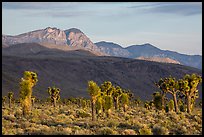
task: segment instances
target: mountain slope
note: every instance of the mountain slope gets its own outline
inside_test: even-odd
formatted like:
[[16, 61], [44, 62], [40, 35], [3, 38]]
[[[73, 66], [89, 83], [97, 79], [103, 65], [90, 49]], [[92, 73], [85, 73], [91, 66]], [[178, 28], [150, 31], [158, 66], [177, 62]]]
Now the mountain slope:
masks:
[[154, 57], [145, 57], [141, 56], [136, 58], [137, 59], [151, 61], [159, 62], [168, 63], [181, 64], [181, 63], [175, 60], [168, 58]]
[[102, 42], [98, 42], [94, 44], [97, 45], [101, 52], [105, 53], [112, 56], [125, 57], [129, 57], [130, 55], [130, 53], [119, 45], [111, 42], [100, 41]]
[[[189, 74], [193, 73], [202, 74], [201, 70], [177, 64], [165, 64], [161, 63], [138, 60], [125, 58], [111, 57], [102, 57], [89, 55], [85, 55], [79, 51], [66, 51], [70, 53], [69, 56], [64, 56], [64, 52], [62, 53], [57, 51], [47, 50], [44, 52], [40, 52], [29, 54], [29, 56], [25, 56], [22, 54], [16, 54], [12, 56], [3, 54], [2, 57], [2, 95], [6, 95], [10, 91], [14, 91], [17, 97], [19, 90], [19, 81], [22, 76], [24, 71], [28, 70], [32, 71], [37, 72], [39, 81], [34, 89], [33, 94], [40, 98], [45, 98], [49, 96], [46, 91], [47, 87], [55, 85], [61, 89], [61, 97], [66, 98], [72, 96], [76, 97], [77, 96], [89, 97], [87, 90], [87, 83], [90, 79], [96, 81], [99, 85], [103, 82], [107, 80], [111, 81], [114, 85], [118, 85], [125, 89], [129, 89], [133, 91], [136, 96], [140, 96], [143, 100], [152, 98], [151, 94], [159, 89], [153, 83], [157, 81], [162, 77], [171, 75], [177, 77], [175, 78], [180, 78], [187, 73]], [[200, 97], [202, 97], [202, 93], [200, 93]], [[199, 89], [201, 90], [201, 85]]]
[[[198, 55], [187, 55], [178, 53], [173, 51], [163, 50], [160, 49], [148, 43], [141, 45], [134, 45], [123, 48], [119, 45], [114, 43], [109, 44], [109, 43], [103, 41], [103, 42], [94, 43], [101, 49], [103, 49], [102, 52], [103, 52], [110, 55], [111, 56], [123, 57], [132, 58], [144, 57], [149, 58], [155, 57], [164, 58], [169, 58], [173, 60], [177, 61], [184, 65], [194, 67], [200, 69], [202, 69], [202, 56]], [[113, 45], [117, 45], [117, 47], [115, 46], [114, 49], [116, 52], [115, 54], [113, 51]], [[117, 51], [121, 51], [119, 52], [117, 53]], [[167, 61], [166, 63], [168, 63]]]
[[93, 43], [91, 41], [85, 34], [78, 29], [74, 28], [69, 29], [64, 31], [56, 28], [46, 27], [48, 28], [42, 29], [41, 29], [25, 33], [19, 35], [13, 36], [2, 35], [2, 46], [3, 44], [5, 48], [6, 47], [18, 44], [27, 43], [38, 43], [44, 45], [56, 45], [60, 47], [63, 46], [67, 46], [80, 49], [85, 49], [95, 53], [98, 55], [106, 55], [102, 53], [101, 53], [97, 46]]

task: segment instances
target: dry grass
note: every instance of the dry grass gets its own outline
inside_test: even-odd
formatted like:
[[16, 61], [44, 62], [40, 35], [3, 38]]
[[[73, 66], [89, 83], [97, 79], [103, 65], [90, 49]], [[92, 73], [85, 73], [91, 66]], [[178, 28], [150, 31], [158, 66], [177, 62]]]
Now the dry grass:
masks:
[[91, 120], [91, 108], [83, 109], [74, 104], [67, 105], [63, 105], [60, 107], [54, 108], [50, 105], [46, 105], [36, 104], [34, 109], [32, 111], [31, 115], [27, 118], [22, 117], [22, 112], [20, 107], [16, 105], [10, 110], [7, 105], [2, 109], [2, 134], [5, 135], [181, 135], [191, 135], [195, 134], [202, 135], [202, 108], [196, 108], [193, 112], [191, 116], [185, 112], [181, 112], [177, 114], [173, 112], [166, 113], [161, 111], [156, 112], [154, 109], [148, 110], [141, 106], [137, 107], [129, 108], [125, 114], [122, 110], [115, 111], [113, 107], [110, 118], [106, 118], [106, 115], [102, 116], [95, 121]]

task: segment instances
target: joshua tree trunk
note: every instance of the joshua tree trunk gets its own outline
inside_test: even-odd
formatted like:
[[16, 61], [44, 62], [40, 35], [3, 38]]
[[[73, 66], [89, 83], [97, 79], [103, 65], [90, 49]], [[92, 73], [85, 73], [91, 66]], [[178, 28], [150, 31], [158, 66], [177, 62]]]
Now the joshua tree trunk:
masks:
[[56, 98], [53, 98], [54, 106], [55, 108], [56, 106]]
[[115, 110], [118, 110], [118, 98], [115, 98]]
[[123, 109], [125, 113], [127, 109], [127, 105], [125, 104], [124, 103], [123, 108]]
[[27, 96], [24, 100], [23, 105], [23, 116], [27, 116], [30, 112], [31, 106], [31, 99], [28, 97]]
[[108, 109], [107, 112], [107, 118], [109, 118], [111, 113], [111, 109]]
[[176, 93], [175, 94], [174, 92], [173, 97], [174, 102], [175, 112], [178, 112], [178, 105], [176, 95]]
[[11, 97], [9, 100], [9, 108], [11, 108]]
[[32, 108], [34, 108], [34, 100], [32, 100]]
[[96, 120], [95, 119], [95, 114], [94, 107], [95, 109], [95, 104], [92, 100], [91, 104], [92, 112], [92, 121]]
[[165, 107], [165, 94], [163, 92], [162, 96], [161, 100], [162, 98], [162, 103], [161, 101], [162, 105], [162, 109], [166, 108]]
[[189, 95], [187, 97], [187, 113], [191, 114], [191, 99]]

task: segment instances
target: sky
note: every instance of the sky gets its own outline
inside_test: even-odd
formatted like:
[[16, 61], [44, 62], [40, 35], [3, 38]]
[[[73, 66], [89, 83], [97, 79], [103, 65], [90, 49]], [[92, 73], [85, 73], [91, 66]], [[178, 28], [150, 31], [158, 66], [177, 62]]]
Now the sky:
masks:
[[101, 41], [113, 42], [125, 47], [132, 45], [137, 45], [149, 43], [163, 50], [169, 50], [190, 55], [202, 55], [202, 2], [2, 2], [2, 34], [9, 35], [15, 35], [49, 27], [55, 27], [64, 30], [72, 28], [78, 28], [88, 36], [93, 43]]

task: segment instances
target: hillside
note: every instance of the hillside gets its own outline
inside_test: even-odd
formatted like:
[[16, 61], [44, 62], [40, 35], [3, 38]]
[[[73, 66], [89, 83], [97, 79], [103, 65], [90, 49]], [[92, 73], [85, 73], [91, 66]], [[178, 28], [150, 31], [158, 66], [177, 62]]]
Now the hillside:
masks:
[[145, 57], [141, 56], [136, 58], [137, 59], [151, 61], [160, 62], [164, 63], [168, 63], [181, 64], [181, 63], [175, 60], [169, 58], [155, 57]]
[[[162, 58], [168, 58], [176, 61], [181, 63], [183, 65], [194, 67], [200, 69], [202, 69], [202, 56], [198, 55], [191, 55], [181, 54], [177, 52], [165, 50], [162, 50], [148, 43], [147, 43], [140, 45], [132, 45], [125, 48], [124, 48], [119, 45], [115, 43], [102, 41], [100, 42], [95, 43], [101, 50], [102, 52], [107, 54], [111, 56], [123, 57], [130, 58], [139, 58], [137, 57], [153, 58], [157, 57]], [[165, 62], [168, 63], [168, 62], [169, 61]]]
[[[129, 89], [133, 91], [136, 96], [140, 96], [143, 100], [146, 99], [152, 99], [151, 94], [158, 90], [153, 83], [157, 81], [162, 77], [171, 75], [177, 78], [181, 78], [187, 73], [196, 73], [200, 75], [202, 74], [201, 70], [177, 64], [166, 64], [154, 62], [139, 60], [125, 58], [102, 56], [96, 56], [87, 51], [82, 50], [72, 51], [64, 51], [53, 49], [48, 51], [45, 46], [43, 51], [29, 52], [29, 56], [25, 53], [9, 55], [3, 52], [2, 59], [2, 95], [6, 95], [11, 90], [15, 92], [15, 97], [19, 91], [19, 81], [22, 76], [24, 71], [28, 70], [32, 71], [37, 72], [39, 81], [34, 89], [33, 94], [40, 98], [44, 98], [48, 96], [48, 94], [46, 91], [48, 86], [55, 85], [61, 89], [61, 97], [64, 98], [72, 96], [77, 97], [83, 96], [84, 97], [89, 97], [87, 90], [87, 83], [89, 80], [93, 80], [100, 84], [107, 80], [112, 82], [113, 84], [118, 85], [125, 89]], [[202, 93], [201, 93], [200, 97], [202, 97]], [[201, 85], [199, 89], [201, 90]]]

